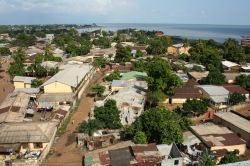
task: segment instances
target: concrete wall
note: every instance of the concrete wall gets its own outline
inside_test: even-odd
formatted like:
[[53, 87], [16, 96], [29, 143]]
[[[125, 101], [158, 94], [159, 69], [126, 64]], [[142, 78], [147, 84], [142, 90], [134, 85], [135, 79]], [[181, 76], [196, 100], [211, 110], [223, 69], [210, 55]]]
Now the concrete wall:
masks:
[[[183, 158], [175, 158], [173, 159], [167, 159], [162, 161], [162, 166], [184, 166], [183, 162]], [[175, 164], [175, 161], [178, 161], [178, 164]]]
[[22, 82], [14, 82], [14, 85], [15, 89], [22, 88], [31, 88], [31, 84], [29, 84]]
[[49, 84], [45, 86], [44, 87], [44, 93], [72, 93], [73, 91], [71, 87], [71, 86], [57, 82], [56, 82]]
[[227, 127], [239, 136], [244, 140], [245, 140], [248, 147], [250, 148], [250, 133], [247, 132], [241, 129], [236, 126], [235, 126], [229, 122], [226, 121], [215, 115], [214, 116], [214, 121], [213, 119], [214, 123], [215, 123], [219, 125], [223, 125], [223, 126]]
[[239, 150], [239, 155], [244, 155], [246, 150], [246, 145], [244, 144], [240, 145], [228, 146], [219, 146], [211, 147], [212, 152], [214, 150], [216, 150], [225, 149], [230, 152], [233, 152], [235, 150]]

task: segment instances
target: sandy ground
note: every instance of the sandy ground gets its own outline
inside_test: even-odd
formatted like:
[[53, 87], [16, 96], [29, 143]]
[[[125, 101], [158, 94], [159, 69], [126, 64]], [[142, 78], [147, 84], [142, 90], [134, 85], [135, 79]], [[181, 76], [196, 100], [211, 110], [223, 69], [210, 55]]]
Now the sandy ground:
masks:
[[6, 62], [1, 61], [2, 63], [2, 68], [0, 70], [0, 103], [2, 103], [2, 102], [6, 97], [9, 93], [13, 92], [14, 88], [14, 86], [11, 81], [10, 77], [7, 73], [7, 71], [9, 67], [10, 62], [8, 61], [4, 61]]
[[[44, 161], [43, 165], [48, 166], [81, 166], [82, 164], [82, 157], [84, 154], [82, 150], [76, 148], [76, 143], [74, 133], [73, 133], [76, 129], [79, 123], [80, 123], [88, 118], [88, 114], [90, 110], [94, 105], [94, 101], [93, 98], [87, 96], [87, 92], [85, 92], [80, 102], [78, 109], [73, 115], [71, 119], [71, 123], [68, 125], [67, 130], [56, 142], [52, 148], [53, 154], [49, 156], [47, 160], [45, 161]], [[97, 73], [93, 78], [90, 84], [91, 85], [101, 81], [102, 77], [102, 74]], [[74, 120], [74, 124], [72, 124], [73, 119]]]

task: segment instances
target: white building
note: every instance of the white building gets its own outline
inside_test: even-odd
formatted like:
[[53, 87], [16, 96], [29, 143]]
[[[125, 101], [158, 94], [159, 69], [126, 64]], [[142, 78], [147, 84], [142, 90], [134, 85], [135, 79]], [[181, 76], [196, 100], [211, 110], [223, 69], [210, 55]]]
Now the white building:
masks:
[[46, 34], [46, 41], [50, 43], [53, 41], [55, 37], [54, 38], [54, 34]]

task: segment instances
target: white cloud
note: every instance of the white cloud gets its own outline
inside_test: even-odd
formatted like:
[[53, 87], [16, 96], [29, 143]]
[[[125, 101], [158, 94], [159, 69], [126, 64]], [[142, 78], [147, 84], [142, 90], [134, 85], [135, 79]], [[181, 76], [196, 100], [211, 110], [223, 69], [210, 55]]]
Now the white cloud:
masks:
[[34, 11], [44, 13], [62, 13], [81, 14], [79, 13], [85, 14], [100, 15], [104, 15], [110, 12], [117, 11], [124, 11], [125, 9], [129, 9], [130, 5], [130, 4], [134, 2], [133, 0], [0, 0], [0, 12], [23, 11]]

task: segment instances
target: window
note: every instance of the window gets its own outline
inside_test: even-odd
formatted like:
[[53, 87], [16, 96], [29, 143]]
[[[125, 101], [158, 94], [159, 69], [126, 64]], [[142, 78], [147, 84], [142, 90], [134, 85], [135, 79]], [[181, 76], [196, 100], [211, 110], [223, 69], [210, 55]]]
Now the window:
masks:
[[43, 148], [43, 143], [33, 143], [34, 149], [38, 149]]
[[174, 165], [179, 165], [179, 160], [175, 160], [174, 163]]

